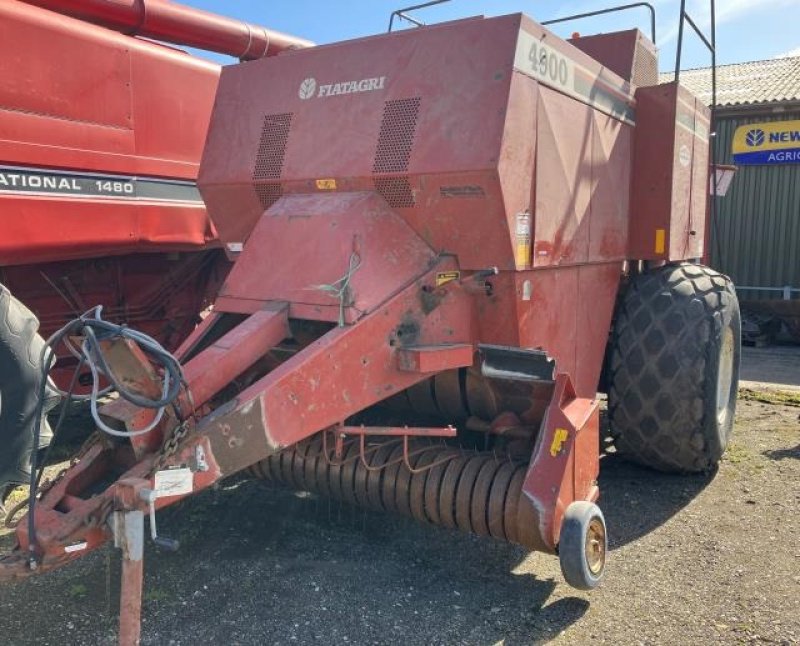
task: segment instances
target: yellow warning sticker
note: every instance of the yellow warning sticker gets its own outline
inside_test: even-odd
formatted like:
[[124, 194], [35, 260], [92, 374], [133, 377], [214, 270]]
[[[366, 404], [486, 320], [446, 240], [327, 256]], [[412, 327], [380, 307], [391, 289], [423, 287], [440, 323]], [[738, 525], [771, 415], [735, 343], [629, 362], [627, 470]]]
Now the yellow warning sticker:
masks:
[[336, 190], [337, 187], [335, 179], [331, 178], [327, 179], [317, 179], [315, 182], [317, 189], [322, 190]]
[[531, 228], [532, 222], [531, 215], [527, 210], [516, 215], [516, 222], [515, 259], [516, 269], [524, 269], [531, 266], [531, 240], [532, 242]]
[[660, 228], [655, 230], [655, 253], [660, 254], [665, 253], [666, 237], [666, 232], [664, 228]]
[[557, 457], [562, 452], [563, 444], [567, 441], [569, 434], [567, 430], [562, 428], [556, 428], [554, 434], [550, 449], [550, 453], [552, 457]]
[[438, 272], [436, 275], [436, 286], [438, 287], [450, 282], [456, 280], [460, 279], [460, 271], [449, 271], [447, 272]]

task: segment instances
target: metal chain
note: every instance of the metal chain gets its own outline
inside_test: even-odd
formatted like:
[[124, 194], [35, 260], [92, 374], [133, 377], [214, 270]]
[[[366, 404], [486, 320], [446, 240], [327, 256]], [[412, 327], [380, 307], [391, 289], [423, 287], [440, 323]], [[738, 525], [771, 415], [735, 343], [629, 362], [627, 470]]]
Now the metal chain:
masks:
[[156, 459], [153, 466], [153, 472], [160, 470], [165, 465], [169, 458], [175, 454], [184, 438], [188, 435], [189, 429], [189, 420], [188, 418], [175, 427], [170, 435], [166, 438]]
[[[192, 419], [196, 424], [198, 421], [196, 407], [192, 391], [187, 382], [182, 382], [189, 408], [189, 415], [173, 429], [171, 433], [165, 437], [160, 451], [153, 465], [153, 473], [164, 467], [169, 458], [173, 456], [177, 451], [180, 445], [189, 432], [189, 423]], [[183, 416], [176, 401], [176, 414], [179, 418]]]

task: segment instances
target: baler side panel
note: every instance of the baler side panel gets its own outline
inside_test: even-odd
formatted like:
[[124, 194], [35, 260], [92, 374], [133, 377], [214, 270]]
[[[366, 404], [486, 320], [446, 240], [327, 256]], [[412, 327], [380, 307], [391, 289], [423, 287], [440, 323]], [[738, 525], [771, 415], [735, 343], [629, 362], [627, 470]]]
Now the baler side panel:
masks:
[[[542, 348], [555, 360], [558, 371], [570, 375], [578, 397], [591, 398], [595, 396], [620, 279], [621, 265], [617, 261], [520, 272], [515, 277], [519, 314], [516, 343], [523, 347]], [[524, 281], [531, 281], [531, 301], [523, 301]]]
[[667, 258], [673, 261], [692, 257], [691, 230], [691, 216], [692, 180], [692, 152], [694, 145], [694, 105], [685, 103], [678, 94], [676, 106], [675, 120], [672, 125], [673, 129], [671, 135], [674, 139], [674, 156], [672, 160], [672, 191], [671, 208], [669, 216]]
[[603, 264], [592, 264], [578, 267], [578, 301], [576, 311], [578, 334], [575, 339], [576, 364], [571, 374], [575, 390], [579, 397], [595, 399], [605, 352], [608, 342], [617, 294], [622, 276], [622, 267], [617, 261]]
[[[516, 220], [519, 214], [529, 213], [532, 231], [533, 214], [536, 196], [531, 187], [531, 180], [536, 168], [538, 108], [540, 100], [537, 84], [522, 74], [513, 72], [501, 150], [498, 166], [498, 177], [503, 190], [503, 203], [505, 210], [508, 230], [512, 232], [512, 239], [515, 249], [520, 242], [516, 237]], [[530, 250], [532, 242], [527, 240], [528, 253], [522, 264], [515, 254], [510, 263], [500, 269], [527, 269], [531, 263]]]
[[708, 186], [708, 111], [704, 108], [700, 109], [690, 93], [673, 83], [637, 89], [637, 125], [634, 141], [634, 160], [631, 187], [631, 232], [629, 256], [633, 259], [677, 261], [702, 257]]
[[[483, 269], [492, 265], [513, 268], [513, 247], [497, 173], [512, 74], [513, 48], [521, 17], [511, 16], [489, 21], [476, 20], [427, 28], [410, 35], [402, 33], [305, 50], [288, 57], [266, 59], [224, 69], [200, 179], [201, 190], [224, 242], [242, 242], [249, 226], [282, 195], [330, 190], [345, 191], [377, 190], [425, 241], [436, 250], [457, 254], [462, 269]], [[286, 125], [279, 142], [265, 134], [280, 117]], [[323, 182], [320, 189], [316, 180], [335, 179], [335, 189]], [[349, 90], [364, 80], [369, 90]], [[488, 236], [484, 232], [492, 227], [503, 234]]]
[[634, 157], [631, 187], [631, 202], [629, 256], [635, 259], [656, 259], [665, 257], [672, 196], [672, 172], [674, 164], [674, 139], [672, 125], [675, 121], [675, 110], [665, 86], [656, 86], [649, 88], [639, 88], [636, 93], [637, 103], [637, 129], [634, 135]]
[[588, 262], [620, 260], [627, 258], [630, 204], [629, 199], [633, 150], [633, 127], [623, 123], [598, 111], [593, 111], [592, 146], [589, 246], [588, 253]]
[[537, 161], [535, 172], [536, 202], [533, 229], [533, 267], [543, 267], [587, 262], [589, 241], [591, 182], [592, 110], [584, 104], [540, 84], [539, 88]]
[[690, 209], [690, 228], [694, 233], [691, 239], [692, 257], [702, 257], [706, 242], [705, 236], [710, 197], [709, 174], [709, 167], [710, 147], [709, 143], [710, 123], [710, 112], [700, 99], [694, 98], [695, 109], [693, 114], [695, 135], [693, 140], [692, 159], [692, 193]]
[[[223, 311], [243, 311], [232, 306], [238, 300], [253, 302], [287, 301], [291, 303], [290, 316], [304, 318], [297, 310], [304, 305], [304, 317], [337, 322], [340, 314], [340, 300], [344, 305], [343, 314], [349, 323], [373, 309], [417, 277], [434, 262], [434, 253], [397, 214], [390, 210], [382, 198], [373, 192], [350, 193], [330, 192], [324, 194], [290, 195], [283, 198], [263, 215], [220, 292], [219, 308]], [[334, 291], [337, 287], [345, 290], [340, 296]]]
[[632, 150], [632, 127], [584, 104], [540, 85], [537, 161], [535, 176], [536, 206], [534, 225], [533, 267], [543, 267], [624, 260], [627, 252], [630, 169]]

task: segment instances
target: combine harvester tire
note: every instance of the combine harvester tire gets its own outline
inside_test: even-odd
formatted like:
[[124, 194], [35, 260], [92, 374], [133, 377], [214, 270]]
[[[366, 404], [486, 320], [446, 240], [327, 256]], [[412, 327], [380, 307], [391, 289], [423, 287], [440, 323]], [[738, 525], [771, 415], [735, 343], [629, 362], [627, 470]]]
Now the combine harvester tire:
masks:
[[617, 450], [633, 461], [666, 472], [702, 472], [713, 468], [722, 456], [732, 431], [737, 394], [741, 333], [740, 314], [736, 294], [729, 278], [707, 267], [689, 263], [679, 263], [654, 269], [633, 279], [621, 301], [613, 334], [609, 371], [609, 416], [610, 428]]
[[[45, 342], [38, 332], [39, 322], [35, 315], [14, 297], [5, 286], [0, 285], [0, 505], [8, 487], [26, 483], [30, 476], [30, 457], [35, 427], [38, 394], [41, 387], [42, 372], [40, 366], [40, 355]], [[45, 420], [41, 433], [39, 448], [46, 448], [53, 436]], [[44, 415], [55, 402], [49, 397], [52, 393], [48, 387], [48, 397], [44, 409]]]

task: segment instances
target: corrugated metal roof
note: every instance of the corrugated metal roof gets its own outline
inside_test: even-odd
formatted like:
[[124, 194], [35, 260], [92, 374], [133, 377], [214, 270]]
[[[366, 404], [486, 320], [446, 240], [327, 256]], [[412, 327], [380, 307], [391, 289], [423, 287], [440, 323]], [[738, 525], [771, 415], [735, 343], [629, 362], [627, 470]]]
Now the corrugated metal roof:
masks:
[[[765, 104], [789, 101], [800, 101], [800, 56], [789, 57], [717, 66], [717, 106], [741, 106], [753, 104]], [[711, 104], [711, 68], [698, 68], [681, 71], [680, 82], [707, 104]], [[674, 77], [672, 73], [660, 74], [660, 82], [668, 82]]]

